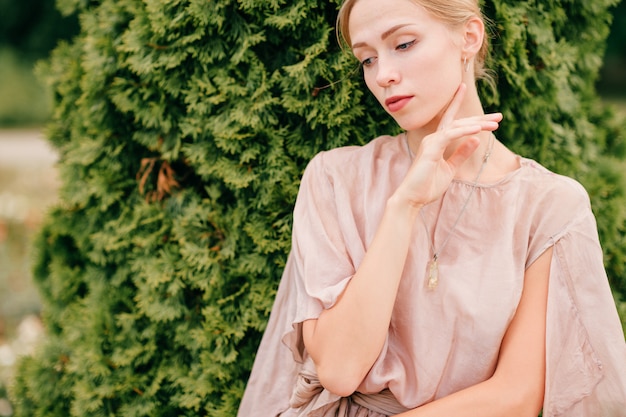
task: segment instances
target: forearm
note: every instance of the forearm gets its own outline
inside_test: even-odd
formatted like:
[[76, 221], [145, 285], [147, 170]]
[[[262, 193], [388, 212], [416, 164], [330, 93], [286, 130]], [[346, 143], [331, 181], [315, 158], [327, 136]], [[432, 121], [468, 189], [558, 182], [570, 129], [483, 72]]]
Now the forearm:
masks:
[[432, 402], [403, 414], [402, 417], [436, 417], [445, 416], [468, 417], [536, 417], [542, 407], [545, 383], [545, 336], [549, 272], [553, 249], [549, 249], [526, 270], [522, 296], [515, 315], [502, 341], [497, 367], [493, 376], [488, 380]]
[[542, 394], [536, 391], [532, 392], [525, 390], [522, 384], [518, 385], [511, 381], [506, 381], [495, 377], [402, 414], [396, 417], [439, 417], [444, 416], [467, 417], [537, 417], [538, 413], [536, 402], [536, 398], [542, 398]]
[[305, 324], [304, 338], [307, 349], [315, 362], [320, 379], [326, 388], [340, 395], [349, 395], [365, 376], [380, 353], [386, 338], [398, 288], [412, 236], [413, 225], [419, 208], [400, 203], [391, 198], [388, 203], [381, 222], [361, 264], [335, 306], [323, 312], [317, 320]]

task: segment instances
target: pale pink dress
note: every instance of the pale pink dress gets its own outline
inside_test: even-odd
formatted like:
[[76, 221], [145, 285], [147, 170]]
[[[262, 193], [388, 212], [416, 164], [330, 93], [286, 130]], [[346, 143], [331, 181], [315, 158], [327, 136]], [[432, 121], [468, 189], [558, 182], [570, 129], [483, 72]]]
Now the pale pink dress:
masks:
[[[585, 190], [576, 181], [550, 172], [534, 161], [519, 157], [520, 168], [494, 184], [478, 184], [467, 208], [439, 258], [440, 281], [435, 291], [425, 289], [426, 265], [432, 253], [420, 219], [414, 226], [414, 238], [402, 278], [386, 343], [380, 355], [354, 396], [343, 399], [323, 389], [316, 380], [315, 369], [302, 344], [301, 322], [317, 317], [337, 300], [361, 262], [377, 228], [387, 199], [404, 177], [411, 163], [403, 137], [383, 136], [362, 147], [345, 147], [316, 155], [304, 173], [294, 212], [293, 244], [267, 328], [237, 416], [242, 417], [308, 416], [359, 416], [378, 417], [397, 414], [488, 379], [496, 366], [500, 344], [520, 300], [525, 270], [549, 247], [554, 247], [550, 276], [547, 327], [547, 366], [543, 417], [609, 417], [626, 416], [626, 345], [605, 272], [594, 219]], [[425, 219], [437, 249], [445, 239], [473, 185], [455, 180], [442, 198], [424, 207]], [[366, 394], [385, 393], [369, 402]]]

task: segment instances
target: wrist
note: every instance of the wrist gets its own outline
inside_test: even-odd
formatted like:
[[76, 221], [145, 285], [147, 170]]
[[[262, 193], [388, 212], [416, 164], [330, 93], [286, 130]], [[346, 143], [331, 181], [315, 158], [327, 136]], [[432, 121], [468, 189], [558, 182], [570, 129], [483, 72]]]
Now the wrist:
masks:
[[418, 203], [402, 196], [395, 192], [387, 201], [386, 206], [386, 211], [392, 213], [393, 213], [394, 218], [399, 218], [414, 221], [418, 215], [420, 210], [425, 204]]

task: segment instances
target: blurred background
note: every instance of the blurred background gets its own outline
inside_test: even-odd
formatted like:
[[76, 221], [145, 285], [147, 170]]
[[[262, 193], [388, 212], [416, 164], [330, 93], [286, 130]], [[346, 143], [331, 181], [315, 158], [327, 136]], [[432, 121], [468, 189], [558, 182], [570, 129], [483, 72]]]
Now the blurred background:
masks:
[[604, 64], [600, 74], [600, 78], [597, 84], [598, 90], [603, 99], [615, 106], [620, 111], [622, 115], [626, 114], [626, 0], [622, 0], [614, 10], [614, 20], [611, 27], [611, 32], [608, 41]]
[[[55, 0], [0, 0], [0, 416], [12, 416], [11, 407], [5, 395], [12, 367], [18, 357], [31, 351], [42, 334], [42, 326], [39, 320], [39, 299], [31, 277], [31, 239], [38, 229], [48, 207], [55, 202], [58, 185], [55, 169], [56, 153], [44, 138], [44, 126], [51, 113], [51, 95], [33, 72], [37, 61], [45, 58], [58, 42], [69, 39], [78, 32], [78, 23], [75, 17], [64, 17], [55, 8]], [[603, 68], [597, 85], [600, 96], [626, 118], [626, 0], [614, 8], [614, 19]]]
[[33, 73], [37, 61], [46, 57], [59, 41], [70, 39], [79, 30], [76, 17], [65, 18], [55, 9], [55, 0], [0, 0], [0, 417], [13, 415], [7, 396], [7, 390], [13, 367], [18, 357], [31, 351], [42, 336], [42, 326], [38, 315], [40, 307], [38, 295], [31, 277], [31, 240], [41, 223], [47, 209], [56, 199], [58, 184], [55, 169], [56, 154], [44, 139], [43, 129], [51, 111], [51, 95]]

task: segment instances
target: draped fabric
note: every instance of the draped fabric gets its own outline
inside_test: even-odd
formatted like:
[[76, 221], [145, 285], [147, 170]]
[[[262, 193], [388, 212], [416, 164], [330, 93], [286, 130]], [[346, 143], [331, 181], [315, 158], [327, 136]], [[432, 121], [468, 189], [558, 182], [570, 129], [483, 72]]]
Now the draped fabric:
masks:
[[[626, 416], [626, 345], [602, 261], [602, 253], [587, 193], [576, 181], [550, 172], [532, 160], [519, 157], [519, 168], [493, 184], [472, 184], [455, 180], [440, 199], [422, 208], [429, 237], [419, 219], [413, 227], [413, 239], [398, 292], [387, 339], [375, 363], [353, 396], [342, 399], [315, 383], [315, 369], [302, 343], [301, 322], [318, 317], [323, 310], [333, 306], [360, 264], [380, 222], [386, 201], [407, 173], [411, 163], [403, 137], [382, 136], [361, 147], [345, 147], [317, 154], [304, 173], [295, 207], [292, 246], [273, 309], [237, 416], [242, 417], [307, 416], [381, 417], [419, 406], [490, 378], [496, 367], [500, 343], [520, 300], [525, 271], [546, 249], [553, 247], [548, 299], [544, 417]], [[425, 290], [426, 266], [431, 254], [429, 235], [437, 249], [446, 240], [468, 194], [472, 193], [468, 206], [439, 256], [439, 285], [435, 291]]]

